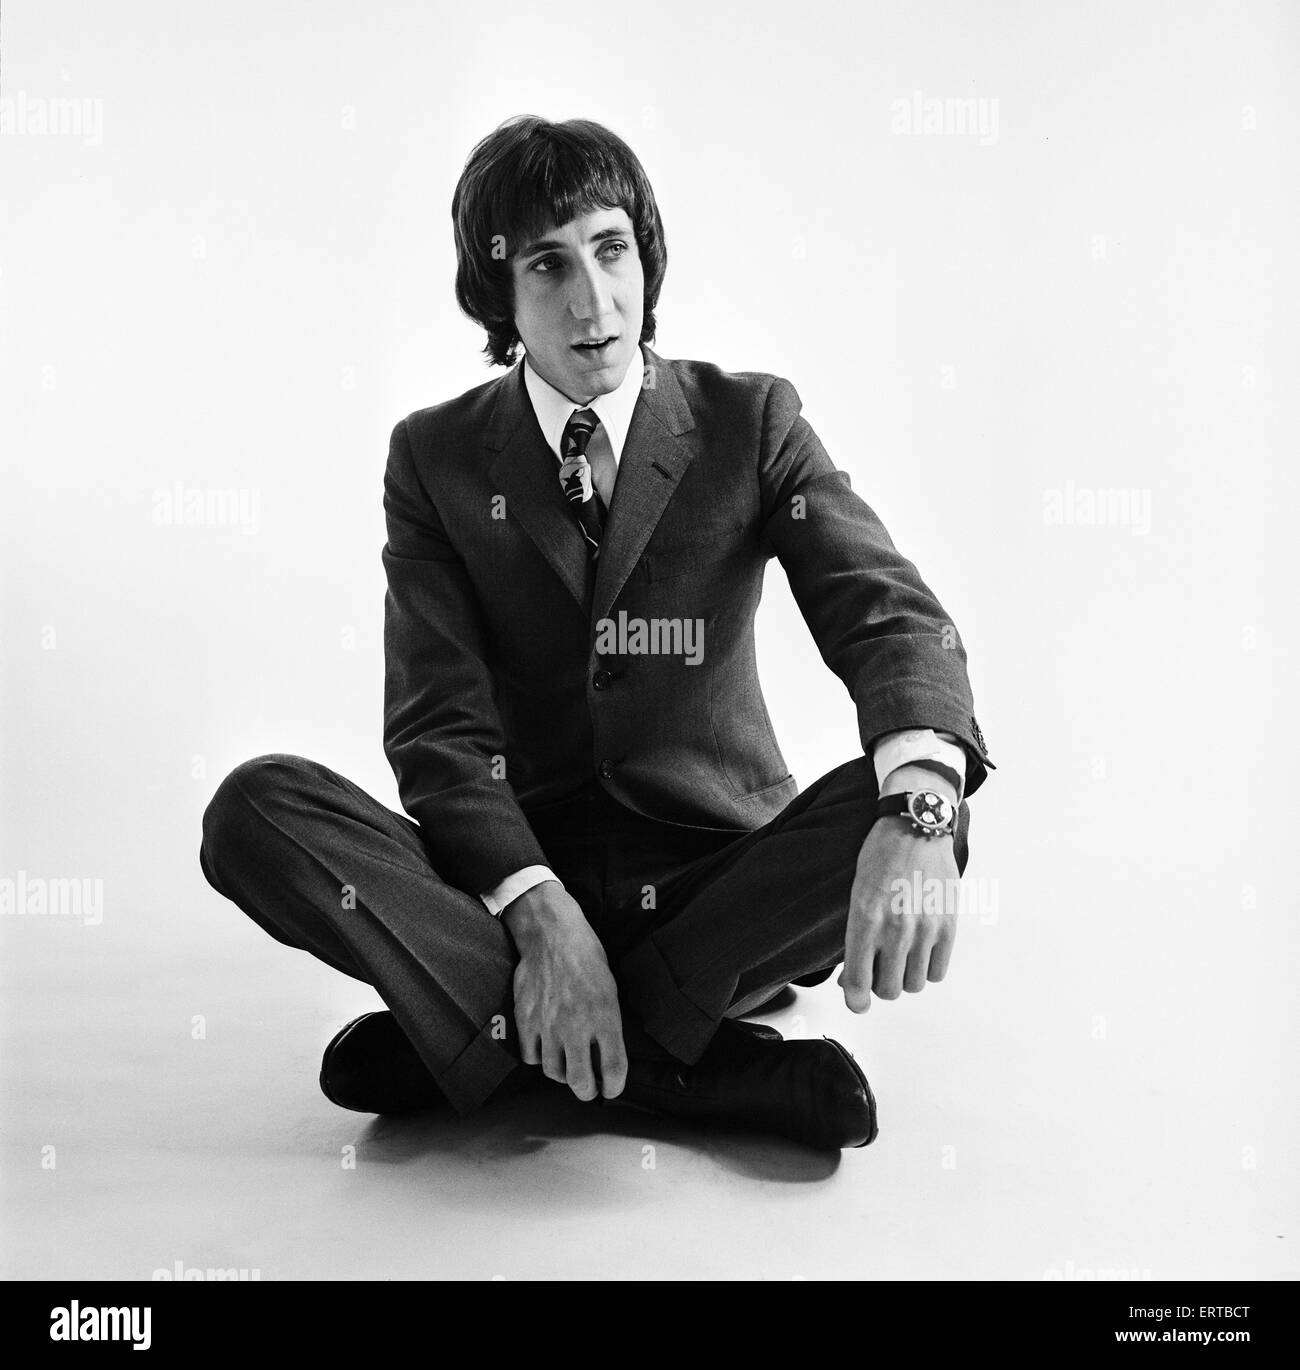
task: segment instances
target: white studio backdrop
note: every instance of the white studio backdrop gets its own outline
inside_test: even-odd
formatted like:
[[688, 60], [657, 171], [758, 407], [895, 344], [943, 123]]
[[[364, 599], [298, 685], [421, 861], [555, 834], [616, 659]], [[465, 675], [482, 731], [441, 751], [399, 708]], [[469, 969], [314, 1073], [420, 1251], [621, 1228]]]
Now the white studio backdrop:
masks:
[[[789, 377], [832, 458], [848, 473], [958, 624], [996, 771], [974, 800], [969, 881], [992, 915], [963, 935], [944, 1001], [927, 993], [910, 1011], [996, 1053], [1022, 1053], [1026, 1072], [1061, 1070], [1123, 1109], [1151, 1089], [1191, 1090], [1211, 1076], [1229, 1128], [1197, 1142], [1173, 1113], [1143, 1145], [1200, 1147], [1188, 1165], [1242, 1172], [1245, 1150], [1278, 1183], [1296, 1106], [1279, 1088], [1295, 1050], [1293, 844], [1297, 743], [1284, 708], [1293, 699], [1300, 11], [1288, 4], [698, 3], [554, 12], [514, 0], [487, 6], [265, 2], [5, 4], [0, 77], [0, 446], [4, 454], [1, 874], [102, 880], [103, 921], [4, 920], [6, 977], [58, 979], [60, 966], [133, 965], [142, 947], [173, 968], [220, 955], [272, 970], [290, 954], [209, 890], [198, 869], [199, 816], [220, 777], [241, 760], [265, 751], [300, 752], [326, 763], [398, 808], [382, 749], [382, 473], [397, 419], [496, 375], [483, 364], [481, 333], [457, 312], [449, 201], [469, 148], [505, 117], [530, 112], [606, 122], [637, 151], [655, 187], [670, 249], [655, 347], [662, 354]], [[761, 673], [780, 740], [803, 785], [859, 749], [848, 695], [821, 663], [775, 563], [761, 613]], [[235, 522], [175, 518], [193, 493], [234, 492]], [[1243, 1212], [1259, 1201], [1256, 1172], [1241, 1175]], [[120, 988], [148, 993], [147, 967]]]

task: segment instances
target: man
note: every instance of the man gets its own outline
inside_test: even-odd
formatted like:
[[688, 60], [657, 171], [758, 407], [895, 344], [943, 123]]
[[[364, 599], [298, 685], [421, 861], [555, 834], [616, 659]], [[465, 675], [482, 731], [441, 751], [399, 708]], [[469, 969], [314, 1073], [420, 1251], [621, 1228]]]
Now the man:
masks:
[[[487, 358], [510, 372], [397, 424], [386, 469], [386, 747], [409, 818], [397, 816], [321, 764], [276, 754], [242, 764], [222, 784], [205, 814], [201, 860], [207, 879], [275, 937], [375, 986], [389, 1008], [346, 1025], [325, 1050], [320, 1084], [334, 1103], [374, 1113], [449, 1104], [464, 1115], [494, 1095], [552, 1080], [586, 1102], [600, 1098], [829, 1147], [863, 1146], [877, 1135], [876, 1104], [859, 1065], [836, 1041], [792, 1041], [743, 1018], [792, 983], [838, 978], [851, 1011], [944, 978], [955, 937], [955, 883], [967, 860], [968, 803], [990, 764], [973, 711], [963, 649], [942, 607], [823, 450], [787, 380], [659, 357], [650, 347], [667, 254], [654, 194], [632, 150], [600, 124], [521, 117], [499, 127], [471, 153], [453, 199], [460, 307], [488, 331]], [[799, 794], [771, 730], [755, 670], [754, 619], [767, 560], [779, 559], [821, 654], [852, 694], [864, 751]], [[898, 890], [946, 889], [940, 906], [900, 907]]]

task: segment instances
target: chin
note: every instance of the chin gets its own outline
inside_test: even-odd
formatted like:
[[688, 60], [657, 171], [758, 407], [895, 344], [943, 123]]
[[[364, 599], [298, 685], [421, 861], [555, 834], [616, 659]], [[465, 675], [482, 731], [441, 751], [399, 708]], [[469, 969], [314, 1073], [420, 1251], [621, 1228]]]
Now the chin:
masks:
[[640, 349], [635, 343], [618, 357], [612, 360], [601, 370], [601, 374], [608, 373], [614, 376], [615, 385], [621, 383], [628, 367], [637, 357]]

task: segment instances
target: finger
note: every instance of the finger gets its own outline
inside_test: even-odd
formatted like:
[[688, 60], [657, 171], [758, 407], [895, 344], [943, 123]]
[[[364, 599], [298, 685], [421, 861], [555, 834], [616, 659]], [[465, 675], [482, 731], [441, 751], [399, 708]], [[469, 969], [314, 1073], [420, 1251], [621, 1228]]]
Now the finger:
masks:
[[871, 985], [858, 976], [849, 974], [846, 963], [846, 968], [837, 979], [836, 983], [842, 989], [846, 1006], [854, 1013], [861, 1014], [868, 1012], [871, 1004]]
[[600, 1092], [605, 1099], [617, 1098], [625, 1087], [628, 1069], [628, 1061], [620, 1025], [604, 1033], [594, 1047], [600, 1083]]
[[541, 1057], [543, 1072], [546, 1077], [558, 1083], [565, 1083], [566, 1079], [564, 1055], [562, 1045], [554, 1039], [542, 1041]]
[[536, 1066], [540, 1061], [540, 1044], [538, 1035], [534, 1030], [526, 1029], [521, 1022], [517, 1021], [516, 1026], [520, 1049], [520, 1057], [524, 1064]]
[[901, 949], [891, 948], [880, 952], [877, 958], [873, 983], [873, 990], [878, 998], [889, 1000], [897, 999], [901, 995], [906, 963], [906, 958]]
[[920, 992], [926, 984], [928, 971], [930, 967], [933, 947], [932, 942], [928, 940], [918, 946], [914, 946], [907, 958], [903, 982], [904, 992], [913, 993]]
[[843, 990], [846, 1006], [854, 1013], [864, 1013], [869, 1010], [871, 1001], [872, 969], [875, 956], [875, 929], [862, 918], [855, 918], [851, 911], [846, 934], [846, 942], [843, 968], [836, 982]]
[[940, 938], [933, 948], [929, 959], [928, 980], [932, 982], [942, 981], [946, 975], [954, 944], [953, 937]]
[[584, 1101], [590, 1101], [596, 1097], [597, 1089], [592, 1066], [590, 1041], [580, 1042], [575, 1041], [566, 1046], [565, 1059], [567, 1083], [577, 1098]]

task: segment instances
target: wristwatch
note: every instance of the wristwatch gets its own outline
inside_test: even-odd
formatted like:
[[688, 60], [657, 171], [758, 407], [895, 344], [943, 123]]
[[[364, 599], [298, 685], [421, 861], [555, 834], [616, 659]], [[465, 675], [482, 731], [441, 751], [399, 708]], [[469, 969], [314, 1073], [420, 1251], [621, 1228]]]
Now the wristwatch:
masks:
[[931, 790], [918, 790], [888, 795], [880, 798], [876, 807], [876, 817], [903, 816], [910, 819], [913, 830], [922, 832], [927, 838], [955, 834], [958, 808], [947, 798]]

